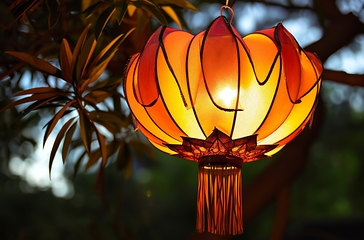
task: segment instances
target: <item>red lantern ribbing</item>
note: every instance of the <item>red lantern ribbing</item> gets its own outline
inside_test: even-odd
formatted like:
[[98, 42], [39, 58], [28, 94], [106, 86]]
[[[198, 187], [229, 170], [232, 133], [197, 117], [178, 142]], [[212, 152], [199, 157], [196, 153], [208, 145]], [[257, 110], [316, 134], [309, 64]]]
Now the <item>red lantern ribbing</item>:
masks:
[[184, 31], [162, 26], [151, 36], [141, 52], [132, 56], [126, 70], [124, 89], [127, 101], [135, 120], [135, 125], [155, 147], [163, 151], [199, 163], [196, 230], [200, 232], [209, 232], [219, 234], [242, 234], [242, 208], [241, 167], [242, 163], [258, 160], [274, 154], [300, 133], [312, 118], [321, 84], [322, 64], [314, 54], [303, 50], [284, 26], [280, 24], [273, 28], [255, 32], [242, 38], [229, 21], [222, 14], [212, 22], [206, 31], [201, 32], [194, 36]]

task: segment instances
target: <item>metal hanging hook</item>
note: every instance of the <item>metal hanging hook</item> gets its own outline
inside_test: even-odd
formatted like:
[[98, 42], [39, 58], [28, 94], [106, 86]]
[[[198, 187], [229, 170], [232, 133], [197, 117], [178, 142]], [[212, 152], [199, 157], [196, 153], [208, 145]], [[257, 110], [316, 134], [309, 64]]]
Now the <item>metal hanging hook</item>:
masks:
[[[230, 26], [232, 23], [232, 21], [234, 17], [234, 13], [233, 9], [229, 6], [227, 5], [223, 5], [225, 6], [221, 6], [220, 11], [220, 16], [222, 16], [222, 10], [224, 9], [228, 9], [230, 10], [232, 15], [229, 22]], [[229, 0], [226, 0], [227, 3]]]

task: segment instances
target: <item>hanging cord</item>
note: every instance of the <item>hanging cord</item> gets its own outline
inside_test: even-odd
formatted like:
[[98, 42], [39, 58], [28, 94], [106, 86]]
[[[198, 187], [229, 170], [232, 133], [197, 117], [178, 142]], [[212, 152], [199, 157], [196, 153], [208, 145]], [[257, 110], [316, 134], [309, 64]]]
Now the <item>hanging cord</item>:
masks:
[[233, 0], [231, 4], [230, 5], [230, 0], [226, 0], [226, 4], [224, 5], [231, 7], [233, 7], [234, 3], [235, 5], [236, 0]]

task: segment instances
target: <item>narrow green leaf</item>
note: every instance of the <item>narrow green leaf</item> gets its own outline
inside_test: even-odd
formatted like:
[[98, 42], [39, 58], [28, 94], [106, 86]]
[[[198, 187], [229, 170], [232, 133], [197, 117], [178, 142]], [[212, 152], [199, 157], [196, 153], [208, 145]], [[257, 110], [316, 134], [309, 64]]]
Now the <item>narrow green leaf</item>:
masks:
[[52, 166], [54, 159], [55, 156], [61, 141], [64, 138], [65, 134], [65, 133], [69, 128], [73, 121], [74, 121], [75, 117], [69, 119], [62, 127], [54, 141], [50, 156], [49, 163], [49, 176], [51, 176], [51, 172]]
[[136, 31], [136, 35], [142, 34], [141, 33], [147, 26], [149, 26], [151, 20], [150, 19], [143, 11], [137, 11], [137, 20]]
[[47, 93], [51, 93], [55, 96], [57, 96], [59, 94], [61, 95], [68, 94], [68, 92], [65, 92], [57, 88], [47, 87], [38, 87], [36, 88], [32, 88], [24, 90], [16, 94], [15, 96], [19, 96], [31, 94]]
[[73, 100], [69, 102], [62, 107], [51, 120], [49, 123], [50, 123], [47, 127], [46, 131], [44, 135], [43, 143], [43, 147], [44, 147], [48, 137], [53, 130], [56, 124], [58, 123], [59, 119], [63, 117], [66, 111], [72, 104], [76, 102], [76, 100]]
[[105, 70], [108, 64], [114, 55], [116, 51], [110, 55], [109, 58], [102, 62], [98, 65], [92, 69], [92, 70], [88, 75], [91, 77], [87, 79], [82, 83], [82, 84], [80, 88], [83, 90], [90, 84], [96, 81], [101, 75]]
[[89, 113], [89, 115], [90, 119], [94, 119], [95, 121], [98, 119], [102, 119], [106, 121], [112, 122], [117, 124], [121, 127], [120, 128], [125, 125], [125, 122], [118, 116], [111, 112], [99, 111], [93, 111]]
[[[35, 94], [29, 97], [26, 97], [13, 102], [8, 105], [2, 109], [0, 111], [1, 112], [16, 106], [22, 104], [31, 102], [39, 100], [52, 98], [56, 96], [55, 95], [54, 93], [41, 93], [39, 94]], [[62, 95], [58, 95], [58, 98], [64, 97]], [[64, 96], [66, 100], [66, 95], [64, 95]]]
[[136, 151], [135, 151], [140, 158], [141, 156], [142, 152], [143, 153], [147, 155], [150, 159], [154, 159], [155, 158], [154, 153], [150, 145], [144, 143], [140, 141], [131, 140], [130, 142], [129, 140], [129, 145], [133, 147]]
[[46, 3], [48, 11], [48, 28], [51, 29], [57, 24], [60, 14], [60, 4], [59, 0], [46, 0]]
[[126, 1], [117, 1], [115, 4], [116, 11], [114, 15], [116, 15], [116, 18], [119, 25], [121, 24], [127, 11], [128, 5]]
[[[91, 153], [88, 161], [85, 166], [85, 171], [86, 171], [97, 163], [101, 156], [101, 148], [97, 148]], [[118, 149], [118, 142], [116, 141], [112, 141], [105, 147], [107, 148], [106, 153], [107, 151], [107, 158], [111, 157]]]
[[116, 52], [119, 46], [132, 31], [134, 31], [134, 28], [130, 30], [125, 34], [126, 35], [122, 34], [117, 37], [104, 48], [93, 61], [89, 67], [90, 69], [94, 68], [90, 74], [91, 78], [87, 79], [82, 85], [82, 88], [86, 87], [89, 84], [97, 80], [98, 78], [106, 68], [108, 63]]
[[13, 14], [17, 20], [30, 9], [38, 2], [40, 1], [38, 0], [29, 0], [27, 1], [19, 1], [19, 5], [18, 3], [12, 10]]
[[62, 39], [62, 42], [60, 50], [60, 64], [63, 76], [66, 82], [70, 83], [74, 82], [72, 80], [72, 71], [71, 67], [72, 59], [72, 53], [69, 45], [66, 39]]
[[96, 22], [95, 27], [95, 38], [98, 39], [109, 20], [116, 10], [114, 5], [112, 5], [102, 12]]
[[75, 165], [74, 166], [74, 170], [73, 174], [72, 179], [75, 180], [80, 166], [81, 166], [81, 163], [83, 159], [86, 154], [86, 151], [84, 151], [76, 161]]
[[97, 123], [101, 125], [107, 129], [108, 131], [114, 135], [118, 133], [119, 131], [120, 133], [120, 126], [112, 122], [108, 121], [105, 119], [95, 119], [97, 120], [93, 120]]
[[161, 24], [166, 25], [168, 25], [168, 22], [159, 6], [155, 5], [145, 4], [143, 1], [142, 4], [143, 4], [141, 8], [146, 11], [158, 20]]
[[183, 27], [181, 22], [178, 16], [172, 7], [168, 6], [162, 6], [162, 8], [170, 17], [176, 24], [177, 22], [177, 24], [182, 30], [182, 26]]
[[17, 116], [19, 120], [20, 119], [24, 117], [32, 111], [36, 110], [42, 106], [53, 100], [57, 98], [56, 95], [55, 97], [46, 99], [43, 99], [35, 102], [30, 105], [25, 109], [21, 111], [19, 115]]
[[113, 95], [113, 93], [104, 91], [96, 90], [90, 92], [82, 98], [86, 101], [91, 102], [95, 104], [97, 104], [104, 101], [107, 98]]
[[125, 127], [129, 124], [125, 121], [124, 121], [119, 117], [111, 112], [96, 111], [92, 111], [89, 116], [92, 121], [96, 122], [106, 128], [109, 132], [113, 134], [117, 134], [122, 129], [120, 128]]
[[101, 148], [98, 148], [96, 149], [89, 154], [90, 156], [86, 164], [84, 169], [85, 171], [89, 170], [89, 168], [96, 164], [100, 158], [101, 156]]
[[63, 78], [61, 71], [48, 62], [42, 59], [33, 56], [27, 53], [10, 51], [6, 51], [5, 53], [14, 57], [20, 60], [31, 67], [35, 69], [44, 73], [52, 75], [59, 78]]
[[134, 29], [134, 28], [130, 30], [125, 34], [121, 34], [113, 40], [97, 55], [93, 61], [90, 66], [91, 68], [95, 66], [100, 62], [100, 63], [109, 57], [109, 55], [113, 53], [115, 49], [117, 49], [119, 46], [125, 39]]
[[89, 37], [93, 39], [93, 40], [90, 48], [88, 52], [88, 55], [85, 62], [84, 61], [84, 65], [80, 74], [80, 79], [82, 76], [82, 79], [86, 78], [85, 76], [87, 73], [89, 61], [90, 61], [96, 47], [97, 43], [97, 42], [94, 38], [94, 36]]
[[76, 123], [72, 123], [74, 124], [70, 127], [65, 135], [65, 137], [62, 150], [62, 159], [63, 163], [65, 162], [68, 152], [70, 144], [71, 144], [72, 138], [74, 134], [75, 130], [77, 126], [77, 124]]
[[83, 113], [79, 111], [79, 119], [81, 136], [84, 146], [88, 154], [90, 152], [91, 139], [92, 131], [88, 117], [83, 115]]
[[96, 127], [94, 125], [94, 129], [96, 133], [99, 145], [99, 147], [101, 150], [102, 167], [104, 167], [106, 166], [107, 158], [107, 151], [105, 139], [104, 137]]
[[92, 24], [88, 24], [85, 28], [83, 32], [81, 34], [78, 40], [74, 50], [73, 53], [71, 68], [73, 72], [75, 78], [76, 76], [75, 67], [77, 63], [80, 52], [83, 47], [86, 40], [87, 34], [89, 29], [91, 25]]
[[88, 62], [92, 55], [96, 45], [96, 42], [93, 35], [92, 35], [86, 41], [84, 46], [80, 52], [77, 63], [76, 70], [77, 79], [81, 79], [80, 80], [84, 77], [83, 74], [85, 68], [86, 70], [86, 66]]
[[91, 15], [99, 9], [103, 8], [103, 7], [108, 4], [107, 3], [103, 1], [99, 1], [95, 3], [90, 6], [83, 11], [83, 12], [81, 13], [86, 15], [86, 18], [90, 17]]

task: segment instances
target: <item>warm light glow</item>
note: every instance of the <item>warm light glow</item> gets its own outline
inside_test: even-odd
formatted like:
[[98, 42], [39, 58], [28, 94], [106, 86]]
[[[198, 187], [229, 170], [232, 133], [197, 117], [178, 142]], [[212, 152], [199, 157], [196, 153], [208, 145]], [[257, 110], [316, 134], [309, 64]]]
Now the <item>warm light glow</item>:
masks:
[[225, 87], [220, 91], [218, 95], [218, 99], [222, 100], [224, 104], [224, 108], [225, 107], [227, 108], [233, 104], [236, 104], [236, 91], [235, 91], [228, 87]]

